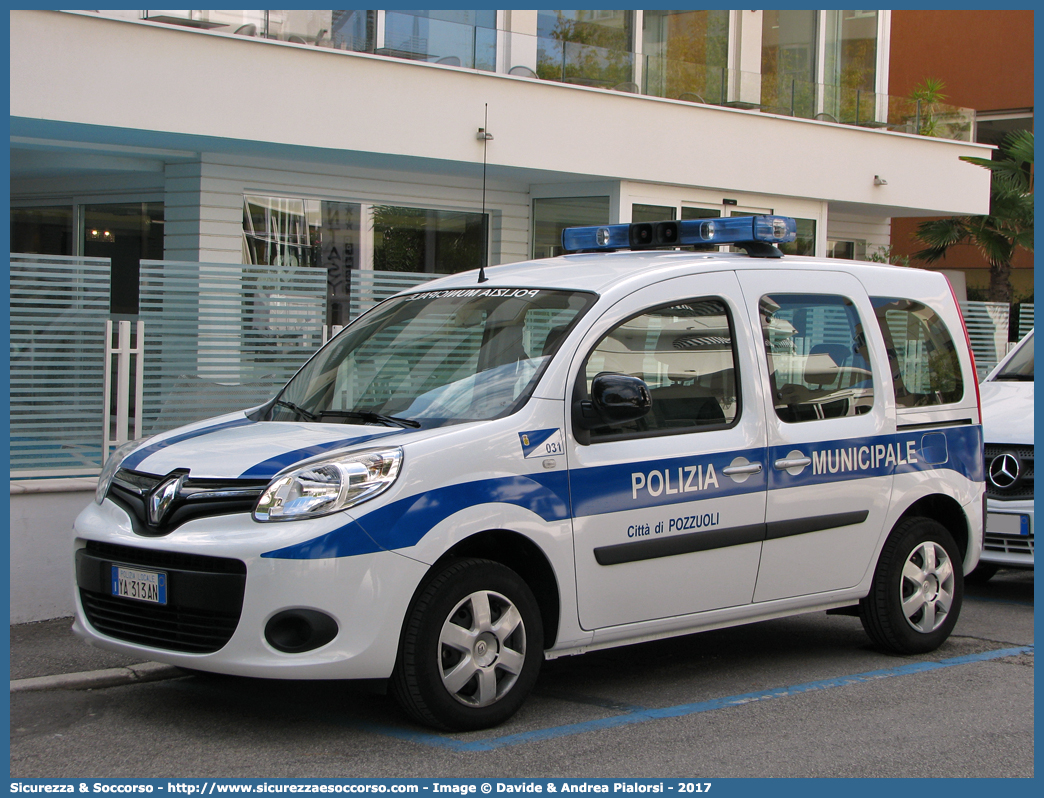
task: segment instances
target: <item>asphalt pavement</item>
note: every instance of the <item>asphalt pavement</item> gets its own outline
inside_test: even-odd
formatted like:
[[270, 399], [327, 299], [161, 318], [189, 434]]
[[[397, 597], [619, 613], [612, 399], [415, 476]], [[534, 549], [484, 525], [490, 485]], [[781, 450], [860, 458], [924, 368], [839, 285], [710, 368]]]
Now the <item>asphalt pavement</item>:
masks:
[[71, 632], [73, 618], [68, 617], [39, 622], [10, 626], [10, 668], [11, 692], [53, 689], [80, 689], [94, 687], [105, 687], [178, 676], [183, 673], [180, 669], [124, 654], [107, 651], [86, 644]]

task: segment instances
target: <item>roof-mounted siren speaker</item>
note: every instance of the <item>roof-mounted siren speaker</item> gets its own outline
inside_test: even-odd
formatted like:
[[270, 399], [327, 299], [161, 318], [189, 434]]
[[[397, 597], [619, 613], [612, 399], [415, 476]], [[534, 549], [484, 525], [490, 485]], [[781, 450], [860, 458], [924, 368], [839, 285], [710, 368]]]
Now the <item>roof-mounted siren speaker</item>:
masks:
[[654, 245], [662, 247], [678, 245], [680, 236], [679, 229], [679, 225], [677, 221], [662, 221], [654, 224], [653, 235]]
[[654, 246], [654, 241], [653, 237], [654, 231], [653, 224], [649, 223], [631, 223], [628, 228], [629, 240], [629, 245], [631, 249], [639, 249]]
[[641, 249], [651, 247], [663, 247], [674, 246], [679, 243], [679, 227], [677, 221], [663, 221], [652, 223], [633, 223], [628, 226], [629, 245], [631, 249]]

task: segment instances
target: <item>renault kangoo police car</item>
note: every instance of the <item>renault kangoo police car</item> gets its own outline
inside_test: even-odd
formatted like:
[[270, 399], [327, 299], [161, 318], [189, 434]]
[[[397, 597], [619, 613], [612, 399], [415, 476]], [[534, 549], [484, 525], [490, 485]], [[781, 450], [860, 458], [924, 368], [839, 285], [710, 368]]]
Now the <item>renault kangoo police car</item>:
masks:
[[929, 652], [947, 640], [962, 608], [963, 575], [977, 566], [985, 511], [981, 425], [975, 371], [958, 307], [946, 279], [934, 272], [846, 261], [782, 256], [775, 245], [795, 239], [795, 222], [782, 216], [572, 228], [563, 234], [565, 256], [452, 275], [400, 294], [368, 311], [328, 343], [266, 404], [133, 442], [113, 453], [99, 480], [97, 498], [75, 521], [76, 632], [94, 645], [192, 669], [244, 676], [303, 679], [386, 679], [404, 709], [418, 722], [448, 729], [480, 729], [511, 717], [532, 688], [543, 659], [812, 611], [857, 611], [873, 642], [896, 653]]

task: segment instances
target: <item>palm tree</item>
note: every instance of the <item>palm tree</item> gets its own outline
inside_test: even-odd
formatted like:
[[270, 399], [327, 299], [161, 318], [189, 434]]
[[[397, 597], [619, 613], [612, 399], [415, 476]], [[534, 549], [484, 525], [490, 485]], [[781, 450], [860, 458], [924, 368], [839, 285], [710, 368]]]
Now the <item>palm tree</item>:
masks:
[[960, 159], [993, 171], [989, 215], [954, 217], [925, 222], [919, 225], [914, 236], [927, 246], [912, 256], [929, 264], [944, 258], [948, 250], [955, 245], [968, 244], [975, 246], [988, 262], [990, 275], [989, 301], [1010, 302], [1012, 297], [1010, 278], [1011, 261], [1018, 246], [1033, 252], [1033, 186], [1034, 134], [1030, 131], [1017, 131], [1006, 137], [994, 160], [965, 156]]

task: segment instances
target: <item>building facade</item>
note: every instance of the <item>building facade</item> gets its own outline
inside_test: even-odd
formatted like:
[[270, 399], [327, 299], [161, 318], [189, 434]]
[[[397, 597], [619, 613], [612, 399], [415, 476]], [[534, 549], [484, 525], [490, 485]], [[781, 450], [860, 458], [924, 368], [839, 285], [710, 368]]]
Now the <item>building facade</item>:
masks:
[[[12, 343], [12, 452], [30, 473], [12, 476], [12, 623], [68, 615], [70, 597], [52, 587], [72, 581], [66, 541], [73, 518], [91, 498], [101, 461], [129, 415], [103, 407], [102, 363], [108, 362], [106, 321], [142, 322], [137, 371], [155, 384], [127, 401], [139, 419], [150, 401], [161, 407], [169, 385], [185, 384], [196, 418], [215, 414], [232, 391], [269, 391], [284, 361], [313, 348], [325, 326], [344, 323], [379, 278], [401, 286], [438, 274], [556, 254], [564, 225], [777, 213], [798, 218], [799, 237], [788, 252], [866, 258], [888, 245], [896, 218], [988, 212], [989, 174], [959, 162], [963, 155], [987, 156], [991, 148], [975, 142], [970, 111], [950, 106], [936, 135], [922, 135], [915, 107], [888, 92], [892, 21], [889, 11], [124, 11], [10, 11], [10, 168], [12, 276], [17, 271], [20, 314]], [[250, 293], [269, 275], [282, 285], [284, 272], [313, 289], [308, 332], [285, 295]]]
[[797, 253], [862, 257], [890, 243], [892, 218], [986, 212], [989, 175], [961, 166], [958, 157], [988, 152], [973, 141], [963, 109], [951, 109], [954, 127], [941, 138], [918, 135], [912, 110], [888, 95], [892, 14], [884, 11], [484, 11], [12, 11], [11, 150], [12, 252], [111, 257], [113, 274], [112, 313], [135, 314], [138, 262], [143, 259], [317, 266], [330, 274], [330, 323], [344, 323], [347, 276], [354, 270], [447, 272], [556, 253], [563, 225], [772, 212], [799, 218]]

